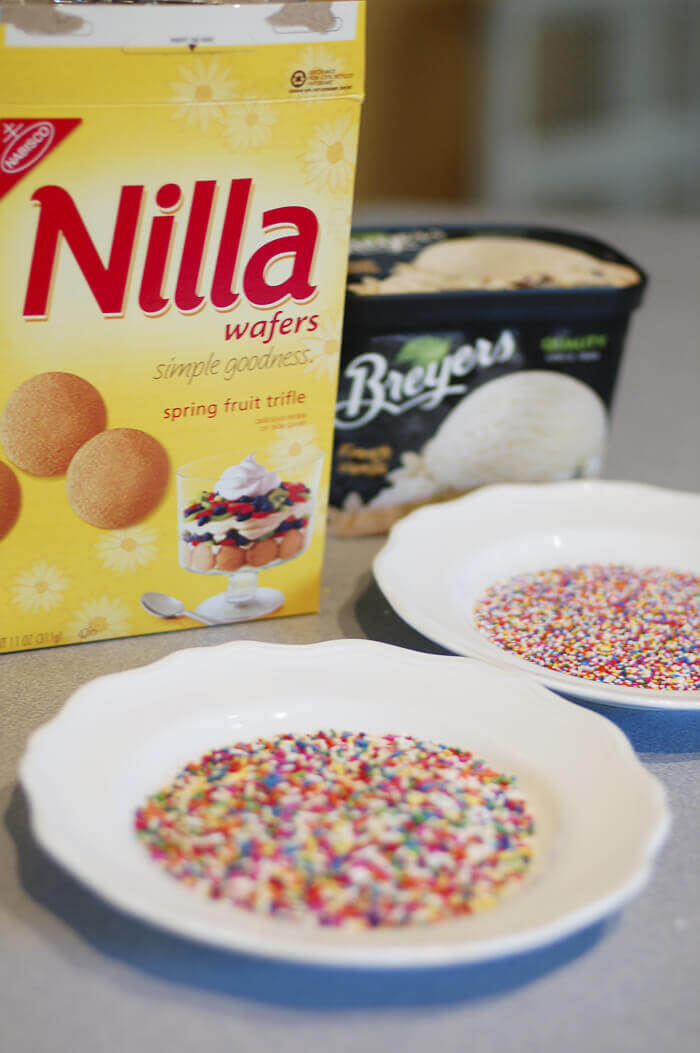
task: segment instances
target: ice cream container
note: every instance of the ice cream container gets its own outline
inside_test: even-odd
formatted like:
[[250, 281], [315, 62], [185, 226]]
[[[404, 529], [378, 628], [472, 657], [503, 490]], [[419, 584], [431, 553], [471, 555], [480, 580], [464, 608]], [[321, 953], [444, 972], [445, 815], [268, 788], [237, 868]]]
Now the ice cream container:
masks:
[[404, 514], [421, 504], [450, 498], [489, 483], [551, 481], [599, 474], [603, 466], [611, 405], [631, 312], [640, 304], [648, 280], [643, 270], [618, 250], [587, 235], [544, 227], [494, 225], [367, 228], [352, 231], [335, 434], [329, 521], [331, 531], [339, 536], [382, 533]]
[[333, 3], [163, 4], [18, 4], [0, 6], [0, 571], [0, 652], [301, 613], [318, 610], [357, 138], [363, 87], [364, 4], [341, 0]]

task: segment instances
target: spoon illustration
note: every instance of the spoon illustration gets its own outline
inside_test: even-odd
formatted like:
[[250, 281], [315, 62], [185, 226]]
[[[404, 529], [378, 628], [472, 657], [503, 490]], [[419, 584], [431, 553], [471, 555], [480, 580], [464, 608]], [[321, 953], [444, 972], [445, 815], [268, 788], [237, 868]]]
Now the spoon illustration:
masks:
[[221, 624], [204, 616], [186, 610], [180, 600], [162, 593], [148, 592], [141, 596], [141, 606], [149, 613], [158, 617], [169, 619], [185, 616], [210, 626]]

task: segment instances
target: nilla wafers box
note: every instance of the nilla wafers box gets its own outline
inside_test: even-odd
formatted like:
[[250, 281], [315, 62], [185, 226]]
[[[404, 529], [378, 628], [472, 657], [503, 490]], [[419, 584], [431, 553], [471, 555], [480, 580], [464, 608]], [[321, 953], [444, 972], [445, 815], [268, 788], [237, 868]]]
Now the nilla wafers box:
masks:
[[0, 317], [0, 651], [5, 652], [314, 611], [318, 608], [357, 138], [363, 89], [364, 3], [333, 3], [8, 5], [0, 7]]

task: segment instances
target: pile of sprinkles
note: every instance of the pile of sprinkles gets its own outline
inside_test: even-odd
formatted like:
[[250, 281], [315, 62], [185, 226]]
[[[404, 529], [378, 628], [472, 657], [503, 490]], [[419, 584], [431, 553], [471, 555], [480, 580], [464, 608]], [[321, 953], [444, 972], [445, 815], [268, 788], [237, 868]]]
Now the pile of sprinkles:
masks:
[[463, 750], [430, 744], [405, 736], [321, 731], [302, 735], [285, 734], [217, 749], [185, 767], [168, 787], [150, 797], [135, 815], [135, 830], [150, 854], [171, 876], [206, 895], [260, 913], [323, 925], [362, 928], [432, 922], [471, 913], [497, 903], [499, 895], [518, 886], [532, 858], [534, 825], [523, 795], [513, 781]]
[[616, 564], [586, 564], [574, 566], [562, 566], [511, 578], [488, 589], [475, 606], [474, 616], [477, 627], [500, 647], [538, 665], [581, 678], [628, 687], [662, 690], [689, 691], [700, 689], [700, 577], [657, 567], [637, 568]]

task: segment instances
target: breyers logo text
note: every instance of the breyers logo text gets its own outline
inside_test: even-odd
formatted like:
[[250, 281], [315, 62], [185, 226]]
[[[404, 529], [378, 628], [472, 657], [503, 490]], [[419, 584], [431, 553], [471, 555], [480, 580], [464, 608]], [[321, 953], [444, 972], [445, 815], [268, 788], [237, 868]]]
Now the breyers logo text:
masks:
[[[208, 297], [199, 289], [208, 256], [217, 182], [203, 179], [194, 184], [173, 294], [167, 292], [169, 264], [178, 209], [184, 201], [183, 189], [176, 183], [164, 184], [155, 194], [156, 213], [151, 218], [142, 271], [138, 285], [138, 305], [145, 315], [158, 316], [173, 304], [183, 315], [198, 312], [208, 301], [219, 311], [232, 310], [243, 296], [253, 307], [272, 308], [290, 299], [298, 303], [308, 302], [317, 291], [311, 280], [319, 232], [317, 216], [310, 208], [293, 204], [265, 210], [261, 217], [261, 233], [268, 238], [245, 260], [240, 258], [253, 195], [252, 179], [232, 179], [215, 252], [213, 275]], [[40, 211], [23, 312], [26, 319], [47, 319], [50, 309], [51, 291], [58, 265], [59, 247], [64, 240], [104, 317], [123, 316], [147, 198], [145, 185], [122, 186], [117, 208], [108, 260], [104, 263], [72, 196], [61, 186], [48, 185], [35, 190], [31, 200], [40, 207]], [[266, 280], [270, 265], [282, 259], [288, 260], [288, 276], [274, 285]]]
[[387, 360], [381, 353], [369, 352], [360, 355], [344, 370], [343, 383], [349, 383], [348, 397], [338, 402], [335, 422], [338, 429], [356, 428], [371, 421], [381, 412], [400, 415], [416, 407], [430, 410], [440, 405], [446, 396], [465, 394], [469, 385], [462, 383], [455, 383], [455, 379], [467, 376], [478, 367], [486, 368], [509, 361], [518, 349], [514, 335], [510, 330], [504, 330], [495, 342], [481, 338], [470, 344], [464, 344], [447, 354], [439, 361], [434, 361], [425, 366], [415, 365], [406, 372], [388, 368]]

